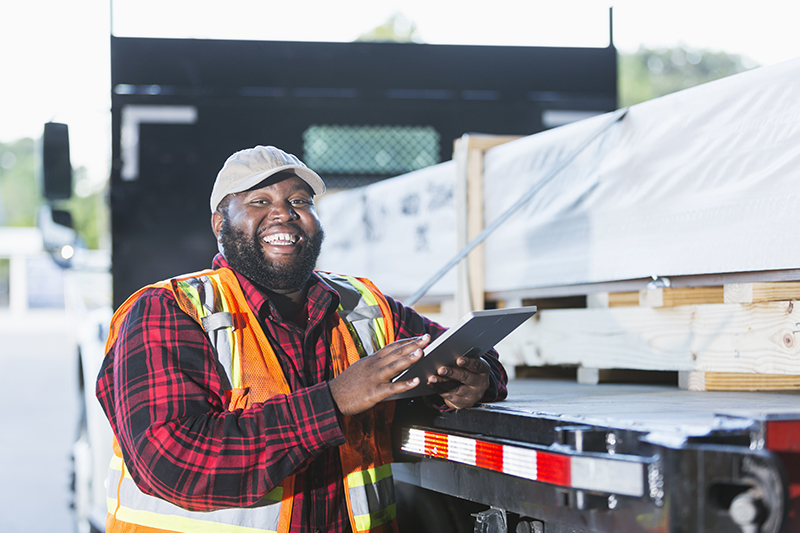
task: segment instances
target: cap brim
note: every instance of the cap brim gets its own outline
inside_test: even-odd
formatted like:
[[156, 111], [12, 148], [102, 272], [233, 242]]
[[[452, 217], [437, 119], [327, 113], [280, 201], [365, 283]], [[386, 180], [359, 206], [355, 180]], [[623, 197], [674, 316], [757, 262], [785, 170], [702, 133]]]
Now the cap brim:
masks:
[[318, 174], [306, 167], [297, 165], [285, 165], [271, 170], [256, 174], [252, 176], [227, 192], [228, 194], [246, 191], [254, 187], [277, 173], [288, 171], [292, 172], [308, 184], [316, 196], [325, 193], [326, 187], [323, 181]]

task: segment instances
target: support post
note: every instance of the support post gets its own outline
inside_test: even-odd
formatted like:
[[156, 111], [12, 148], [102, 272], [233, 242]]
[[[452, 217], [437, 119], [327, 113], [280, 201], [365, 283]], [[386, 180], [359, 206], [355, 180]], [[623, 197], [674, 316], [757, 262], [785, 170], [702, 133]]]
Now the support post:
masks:
[[[484, 154], [488, 149], [519, 138], [518, 136], [510, 136], [466, 134], [454, 142], [454, 159], [456, 163], [456, 179], [455, 190], [457, 225], [457, 249], [462, 249], [482, 232], [485, 226], [484, 215], [483, 183]], [[485, 294], [484, 249], [482, 243], [472, 251], [458, 267], [458, 277], [456, 295], [457, 316], [462, 316], [472, 311], [484, 309]]]

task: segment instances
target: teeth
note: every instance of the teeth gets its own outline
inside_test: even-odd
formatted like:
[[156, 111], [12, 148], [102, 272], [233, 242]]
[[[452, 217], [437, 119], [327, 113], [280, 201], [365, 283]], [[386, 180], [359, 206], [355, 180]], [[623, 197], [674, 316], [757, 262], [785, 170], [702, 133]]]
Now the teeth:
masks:
[[263, 238], [263, 241], [269, 244], [274, 245], [288, 245], [295, 244], [297, 237], [293, 235], [286, 233], [278, 233], [276, 234], [268, 235]]

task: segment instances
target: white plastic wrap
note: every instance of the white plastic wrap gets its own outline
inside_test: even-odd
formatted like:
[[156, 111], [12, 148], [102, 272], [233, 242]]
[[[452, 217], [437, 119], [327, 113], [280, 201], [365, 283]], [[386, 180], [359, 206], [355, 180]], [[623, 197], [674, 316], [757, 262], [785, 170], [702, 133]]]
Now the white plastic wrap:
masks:
[[[385, 293], [401, 298], [413, 292], [456, 253], [454, 185], [455, 166], [453, 162], [446, 162], [372, 185], [327, 195], [320, 199], [318, 209], [326, 235], [318, 266], [322, 270], [366, 277], [375, 282]], [[448, 295], [454, 293], [456, 274], [452, 271], [431, 289], [430, 295]]]
[[[796, 244], [800, 225], [800, 59], [713, 82], [631, 107], [626, 117], [610, 129], [485, 242], [487, 292], [660, 276], [800, 268], [800, 245]], [[455, 207], [451, 201], [456, 167], [450, 162], [360, 189], [331, 195], [320, 202], [320, 211], [328, 236], [320, 263], [321, 268], [366, 275], [397, 296], [410, 295], [455, 254]], [[609, 119], [605, 114], [490, 149], [485, 155], [484, 182], [485, 219], [488, 224], [573, 152]], [[456, 278], [452, 273], [431, 291], [434, 295], [452, 293]], [[446, 206], [432, 209], [443, 193], [450, 196]]]

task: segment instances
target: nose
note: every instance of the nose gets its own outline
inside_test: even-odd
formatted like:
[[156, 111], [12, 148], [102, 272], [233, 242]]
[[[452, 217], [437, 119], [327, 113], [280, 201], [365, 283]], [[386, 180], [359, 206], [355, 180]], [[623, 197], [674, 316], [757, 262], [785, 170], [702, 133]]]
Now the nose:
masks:
[[286, 202], [277, 202], [272, 204], [269, 216], [270, 220], [295, 220], [299, 218], [299, 216], [290, 203]]

